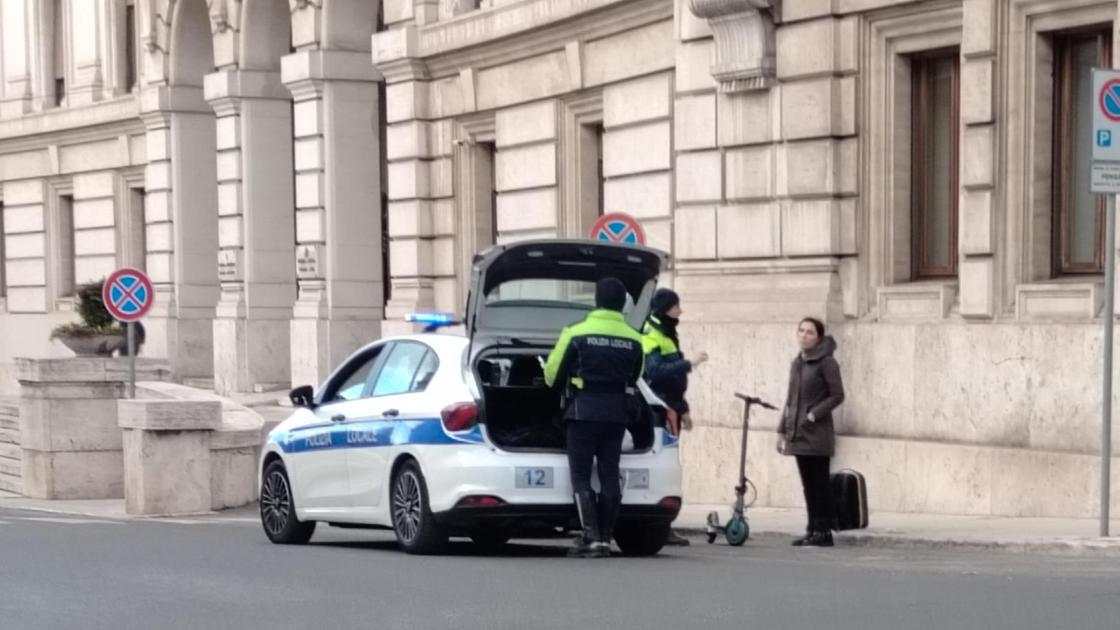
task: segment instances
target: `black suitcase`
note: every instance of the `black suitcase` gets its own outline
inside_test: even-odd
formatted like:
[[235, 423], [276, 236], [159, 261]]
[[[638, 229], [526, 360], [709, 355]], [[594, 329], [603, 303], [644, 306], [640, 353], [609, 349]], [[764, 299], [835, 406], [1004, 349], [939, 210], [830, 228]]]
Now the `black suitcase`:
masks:
[[849, 469], [842, 469], [832, 474], [830, 478], [831, 491], [835, 506], [838, 525], [837, 530], [843, 530], [862, 529], [868, 526], [867, 490], [864, 476], [859, 472]]

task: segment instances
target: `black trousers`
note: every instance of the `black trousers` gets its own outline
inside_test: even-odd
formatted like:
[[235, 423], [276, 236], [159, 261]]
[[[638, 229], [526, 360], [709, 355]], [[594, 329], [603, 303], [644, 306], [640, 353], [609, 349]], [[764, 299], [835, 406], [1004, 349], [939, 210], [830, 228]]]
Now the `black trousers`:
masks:
[[796, 456], [808, 513], [808, 531], [826, 531], [833, 527], [835, 516], [835, 509], [831, 493], [830, 480], [830, 458], [826, 456]]
[[621, 498], [620, 473], [619, 469], [625, 425], [621, 423], [570, 420], [567, 424], [567, 447], [571, 481], [573, 492], [590, 492], [593, 460], [597, 461], [601, 490], [600, 495], [605, 502], [614, 502]]

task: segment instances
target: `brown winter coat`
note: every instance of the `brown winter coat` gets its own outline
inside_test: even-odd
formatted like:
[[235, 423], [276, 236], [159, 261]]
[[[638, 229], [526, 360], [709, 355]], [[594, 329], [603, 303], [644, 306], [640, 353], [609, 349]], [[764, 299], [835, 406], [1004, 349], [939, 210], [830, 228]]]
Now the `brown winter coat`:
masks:
[[[797, 356], [792, 363], [787, 398], [778, 432], [784, 435], [786, 444], [784, 454], [792, 455], [833, 456], [835, 449], [835, 435], [831, 411], [842, 403], [845, 396], [839, 366], [833, 355], [837, 345], [832, 337], [826, 336], [810, 350]], [[810, 422], [808, 416], [811, 411], [816, 421]]]

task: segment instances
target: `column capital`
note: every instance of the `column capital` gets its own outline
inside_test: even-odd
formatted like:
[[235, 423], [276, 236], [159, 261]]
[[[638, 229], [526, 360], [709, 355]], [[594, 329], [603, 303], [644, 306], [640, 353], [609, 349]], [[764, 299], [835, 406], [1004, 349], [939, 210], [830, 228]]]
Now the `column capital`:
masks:
[[245, 99], [278, 100], [290, 100], [290, 95], [285, 89], [280, 79], [280, 73], [272, 71], [256, 71], [231, 69], [214, 72], [205, 76], [204, 89], [205, 100], [216, 107], [224, 103], [229, 103]]
[[143, 88], [140, 95], [140, 116], [149, 129], [163, 128], [168, 126], [168, 115], [177, 113], [200, 114], [212, 114], [212, 109], [205, 101], [202, 88], [191, 86], [171, 86], [163, 85]]

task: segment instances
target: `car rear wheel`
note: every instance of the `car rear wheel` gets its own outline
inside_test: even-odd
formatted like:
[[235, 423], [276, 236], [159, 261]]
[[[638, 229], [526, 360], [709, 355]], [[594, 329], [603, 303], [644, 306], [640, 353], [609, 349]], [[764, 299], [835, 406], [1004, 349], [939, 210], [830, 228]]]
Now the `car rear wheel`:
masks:
[[260, 498], [260, 511], [262, 526], [270, 541], [277, 544], [306, 544], [313, 535], [316, 525], [315, 521], [307, 522], [300, 521], [296, 514], [294, 501], [290, 483], [283, 462], [274, 461], [266, 467], [263, 477]]
[[391, 503], [393, 526], [399, 545], [407, 554], [430, 554], [438, 552], [447, 544], [448, 534], [436, 524], [430, 509], [428, 494], [424, 477], [415, 461], [410, 461], [402, 466], [393, 479]]
[[654, 556], [664, 547], [668, 539], [670, 531], [670, 524], [639, 522], [617, 526], [614, 534], [614, 538], [624, 555], [631, 556]]

